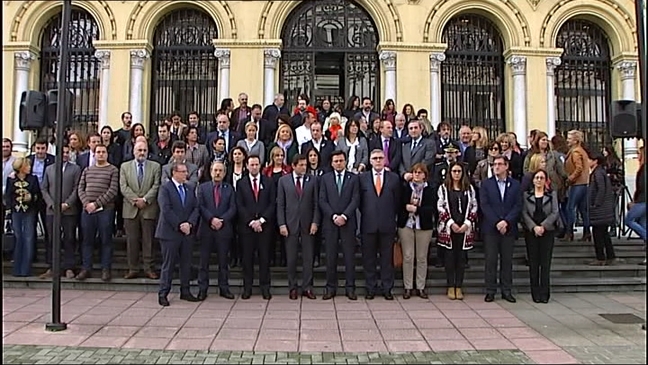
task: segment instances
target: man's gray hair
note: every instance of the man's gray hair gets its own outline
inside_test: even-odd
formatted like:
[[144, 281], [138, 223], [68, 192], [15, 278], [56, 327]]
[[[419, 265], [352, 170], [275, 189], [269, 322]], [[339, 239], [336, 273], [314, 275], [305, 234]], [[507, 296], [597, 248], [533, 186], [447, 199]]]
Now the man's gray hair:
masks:
[[223, 166], [224, 172], [227, 172], [227, 166], [223, 161], [215, 160], [217, 161], [213, 161], [210, 166], [210, 173], [211, 171], [215, 165], [219, 164]]
[[187, 164], [184, 162], [173, 162], [171, 166], [172, 172], [178, 172], [178, 168], [182, 166], [183, 166], [187, 168]]

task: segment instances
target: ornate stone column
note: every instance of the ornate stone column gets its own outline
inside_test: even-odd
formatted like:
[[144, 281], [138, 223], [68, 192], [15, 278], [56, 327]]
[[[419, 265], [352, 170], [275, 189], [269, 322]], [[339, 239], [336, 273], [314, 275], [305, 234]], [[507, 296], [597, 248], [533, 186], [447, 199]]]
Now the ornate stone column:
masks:
[[[635, 61], [621, 61], [615, 66], [619, 72], [621, 80], [621, 100], [635, 100], [635, 96], [636, 90], [635, 85], [637, 62]], [[631, 138], [624, 141], [624, 151], [625, 157], [632, 158], [637, 158], [637, 138]]]
[[281, 57], [281, 51], [278, 49], [264, 49], [264, 106], [272, 104], [274, 100], [274, 96], [276, 92], [275, 83], [275, 72], [276, 66], [278, 62]]
[[[396, 52], [392, 51], [381, 51], [379, 54], [379, 58], [384, 68], [385, 74], [385, 91], [384, 96], [385, 100], [390, 99], [396, 101]], [[384, 100], [374, 100], [374, 104], [379, 105], [383, 104]]]
[[230, 97], [230, 54], [231, 54], [229, 49], [217, 48], [214, 52], [215, 57], [219, 59], [219, 74], [220, 81], [219, 100], [216, 102], [220, 103], [224, 99]]
[[29, 75], [32, 61], [36, 59], [36, 55], [29, 51], [14, 52], [15, 62], [15, 101], [13, 135], [13, 143], [14, 151], [23, 153], [29, 151], [28, 140], [28, 132], [20, 130], [20, 111], [21, 97], [23, 92], [28, 91], [29, 87]]
[[527, 149], [527, 117], [526, 82], [526, 68], [527, 58], [523, 56], [513, 55], [507, 60], [507, 64], [512, 68], [513, 82], [513, 129], [521, 146]]
[[550, 139], [555, 135], [556, 129], [556, 116], [555, 93], [555, 87], [554, 72], [555, 68], [561, 64], [561, 57], [546, 57], [547, 92], [547, 128], [546, 132]]
[[440, 52], [432, 53], [429, 55], [430, 60], [430, 112], [429, 114], [432, 125], [435, 130], [442, 120], [441, 109], [442, 96], [441, 93], [441, 85], [440, 70], [441, 64], [446, 58], [445, 54]]
[[99, 122], [98, 124], [99, 130], [109, 124], [108, 119], [110, 80], [110, 62], [111, 52], [107, 50], [96, 50], [94, 56], [101, 61], [101, 68], [100, 85], [101, 89], [100, 93], [99, 114]]
[[130, 96], [129, 105], [130, 112], [132, 115], [132, 123], [143, 123], [143, 110], [142, 101], [143, 87], [142, 89], [145, 63], [150, 56], [149, 52], [146, 49], [130, 50], [131, 60]]

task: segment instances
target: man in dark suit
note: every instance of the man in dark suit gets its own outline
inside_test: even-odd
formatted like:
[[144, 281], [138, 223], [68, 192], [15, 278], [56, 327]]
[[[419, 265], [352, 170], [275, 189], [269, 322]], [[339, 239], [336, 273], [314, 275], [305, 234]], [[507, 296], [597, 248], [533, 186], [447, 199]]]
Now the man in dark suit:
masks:
[[381, 121], [380, 135], [374, 138], [369, 141], [369, 150], [372, 151], [376, 149], [382, 149], [385, 154], [385, 168], [389, 171], [398, 173], [402, 157], [402, 151], [401, 142], [393, 136], [393, 126], [391, 122], [387, 120]]
[[310, 126], [310, 130], [312, 138], [311, 140], [301, 145], [301, 154], [306, 154], [310, 149], [314, 149], [318, 151], [320, 156], [320, 168], [325, 172], [331, 171], [331, 155], [335, 149], [335, 143], [323, 137], [322, 124], [317, 121], [313, 121]]
[[[436, 154], [436, 145], [434, 141], [423, 137], [422, 135], [423, 127], [420, 121], [416, 120], [417, 121], [411, 121], [408, 126], [408, 132], [411, 140], [403, 143], [401, 148], [402, 154], [402, 159], [399, 168], [399, 174], [405, 181], [410, 181], [412, 177], [411, 173], [408, 172], [415, 163], [423, 163], [428, 167], [428, 171], [434, 171], [434, 165]], [[431, 180], [432, 173], [427, 179]]]
[[158, 303], [162, 306], [169, 306], [168, 295], [171, 289], [172, 274], [179, 257], [181, 292], [180, 299], [192, 302], [199, 300], [190, 293], [190, 272], [193, 240], [199, 218], [199, 209], [195, 191], [196, 187], [192, 183], [187, 184], [188, 169], [186, 163], [178, 162], [172, 166], [172, 179], [161, 186], [158, 196], [158, 201], [160, 208], [160, 214], [155, 234], [160, 243], [162, 254], [162, 262]]
[[509, 161], [505, 156], [494, 157], [493, 164], [494, 176], [482, 182], [479, 195], [483, 218], [481, 228], [484, 239], [485, 263], [486, 302], [492, 302], [497, 291], [497, 276], [498, 258], [500, 267], [500, 283], [502, 298], [514, 304], [516, 300], [512, 295], [512, 260], [515, 242], [518, 235], [518, 224], [522, 208], [520, 184], [517, 180], [511, 178], [508, 173]]
[[225, 149], [228, 154], [236, 145], [236, 142], [240, 139], [238, 134], [234, 131], [230, 129], [230, 119], [224, 114], [219, 114], [216, 118], [217, 124], [217, 128], [214, 132], [209, 133], [206, 139], [206, 145], [210, 153], [210, 156], [213, 155], [213, 141], [220, 137], [225, 138]]
[[393, 300], [392, 290], [394, 279], [393, 254], [393, 247], [396, 230], [396, 221], [400, 205], [401, 182], [396, 174], [385, 169], [384, 164], [385, 156], [381, 149], [371, 151], [370, 162], [373, 168], [360, 176], [361, 218], [362, 248], [363, 264], [366, 277], [366, 299], [373, 299], [378, 288], [377, 283], [376, 265], [378, 252], [380, 252], [380, 271], [383, 294], [386, 300]]
[[402, 143], [404, 143], [410, 140], [406, 126], [406, 117], [403, 113], [398, 113], [395, 117], [393, 132], [393, 137], [398, 140]]
[[251, 109], [250, 119], [245, 121], [244, 123], [240, 123], [237, 131], [238, 135], [242, 138], [246, 137], [245, 127], [249, 121], [254, 122], [257, 126], [257, 139], [267, 146], [274, 140], [275, 134], [278, 127], [277, 121], [271, 121], [262, 118], [261, 107], [259, 104], [254, 104]]
[[285, 106], [285, 102], [284, 95], [280, 93], [275, 95], [273, 104], [267, 105], [264, 109], [262, 115], [262, 119], [273, 123], [278, 125], [278, 117], [282, 114], [286, 115], [290, 115], [289, 109]]
[[87, 142], [89, 149], [77, 157], [76, 164], [80, 167], [82, 171], [89, 166], [94, 165], [96, 161], [94, 156], [95, 152], [95, 149], [97, 145], [101, 144], [101, 136], [97, 133], [93, 133], [87, 137]]
[[260, 174], [261, 167], [259, 156], [252, 155], [247, 157], [247, 168], [248, 174], [237, 182], [236, 197], [238, 216], [238, 230], [240, 237], [239, 242], [242, 246], [244, 281], [242, 299], [249, 299], [251, 295], [254, 270], [254, 253], [258, 250], [259, 272], [259, 282], [262, 295], [265, 300], [271, 299], [270, 288], [270, 241], [274, 237], [276, 210], [276, 200], [275, 185], [271, 178]]
[[364, 96], [362, 100], [361, 110], [354, 115], [354, 119], [359, 120], [360, 117], [364, 117], [366, 121], [369, 125], [370, 129], [374, 120], [380, 117], [379, 114], [373, 111], [373, 103], [371, 98]]
[[346, 154], [339, 150], [333, 152], [331, 156], [333, 171], [325, 174], [321, 177], [320, 184], [319, 203], [323, 217], [322, 224], [325, 240], [325, 247], [327, 260], [326, 273], [326, 291], [322, 299], [327, 300], [334, 298], [338, 286], [337, 271], [338, 243], [341, 245], [345, 264], [345, 280], [346, 296], [351, 300], [358, 300], [355, 291], [355, 234], [357, 226], [356, 211], [359, 205], [359, 183], [358, 176], [346, 170]]
[[[60, 233], [62, 229], [63, 238], [64, 258], [62, 267], [65, 271], [66, 277], [70, 279], [74, 278], [75, 253], [76, 251], [75, 242], [76, 230], [79, 212], [77, 189], [81, 173], [80, 168], [75, 164], [68, 162], [69, 158], [69, 146], [63, 146], [62, 163], [62, 175], [61, 215], [61, 227], [57, 227]], [[53, 223], [54, 213], [53, 209], [54, 205], [55, 183], [56, 176], [55, 165], [52, 164], [46, 168], [45, 175], [41, 188], [42, 195], [46, 205], [46, 226], [50, 237], [53, 237], [54, 231]], [[48, 268], [46, 272], [39, 277], [43, 279], [52, 277], [51, 267], [52, 261], [52, 246], [48, 244], [46, 247], [46, 261]]]
[[218, 256], [219, 268], [218, 280], [220, 296], [229, 299], [234, 299], [234, 295], [230, 292], [229, 285], [228, 251], [234, 232], [232, 225], [236, 214], [236, 198], [233, 186], [223, 181], [226, 174], [226, 168], [223, 162], [218, 161], [211, 164], [211, 172], [212, 181], [203, 183], [198, 187], [197, 196], [201, 219], [200, 224], [199, 235], [201, 242], [200, 265], [198, 280], [199, 290], [198, 299], [202, 301], [206, 299], [209, 285], [209, 263], [211, 254], [215, 245]]
[[[32, 168], [32, 174], [36, 176], [40, 185], [42, 185], [47, 167], [54, 164], [55, 160], [55, 156], [47, 153], [48, 143], [45, 138], [38, 138], [34, 144], [33, 149], [33, 153], [28, 157]], [[41, 200], [42, 201], [38, 203], [39, 215], [40, 220], [44, 227], [46, 221], [46, 206], [45, 202]], [[51, 243], [47, 229], [44, 229], [44, 242], [46, 246], [51, 246]], [[34, 251], [32, 260], [36, 260], [36, 249]], [[33, 237], [38, 237], [35, 233]], [[2, 177], [5, 179], [8, 177], [4, 176]]]
[[314, 236], [317, 232], [320, 220], [317, 181], [313, 176], [306, 175], [307, 165], [307, 159], [305, 155], [298, 154], [293, 157], [292, 165], [293, 172], [280, 178], [277, 189], [277, 221], [281, 235], [285, 238], [288, 273], [288, 283], [290, 290], [289, 298], [295, 301], [298, 297], [298, 287], [296, 275], [299, 245], [301, 242], [302, 254], [302, 295], [310, 299], [316, 299], [312, 289], [313, 274]]

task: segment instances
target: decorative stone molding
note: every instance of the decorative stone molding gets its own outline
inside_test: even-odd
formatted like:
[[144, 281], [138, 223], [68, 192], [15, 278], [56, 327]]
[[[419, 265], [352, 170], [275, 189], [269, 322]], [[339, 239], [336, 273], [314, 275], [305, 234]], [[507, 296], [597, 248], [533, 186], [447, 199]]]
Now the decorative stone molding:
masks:
[[386, 71], [394, 71], [396, 68], [396, 52], [392, 51], [381, 51], [379, 54], [379, 58]]
[[433, 72], [439, 72], [441, 63], [446, 59], [445, 53], [431, 53], [429, 59], [430, 57], [430, 71]]
[[266, 68], [270, 68], [274, 69], [276, 67], [277, 63], [281, 57], [281, 53], [280, 49], [265, 49], [264, 52], [264, 65]]
[[217, 48], [216, 48], [214, 52], [215, 57], [219, 60], [219, 66], [222, 68], [229, 68], [230, 66], [230, 57], [231, 53], [229, 49]]
[[550, 76], [554, 76], [554, 71], [556, 67], [560, 66], [562, 62], [560, 57], [547, 57], [546, 60], [547, 75]]
[[621, 80], [631, 79], [635, 79], [636, 75], [637, 63], [636, 61], [623, 61], [619, 63], [618, 63], [616, 67], [620, 72], [621, 78]]
[[510, 57], [507, 62], [511, 67], [513, 72], [513, 75], [522, 75], [526, 74], [526, 68], [527, 58], [523, 56], [519, 56], [515, 55]]
[[532, 7], [534, 11], [536, 10], [538, 6], [541, 1], [542, 0], [527, 0]]
[[136, 68], [143, 69], [146, 61], [150, 56], [150, 54], [147, 50], [143, 49], [138, 49], [140, 50], [132, 50], [130, 51], [131, 59], [131, 68]]
[[37, 58], [35, 54], [29, 51], [20, 51], [13, 53], [16, 61], [16, 67], [15, 65], [16, 70], [25, 71], [30, 71], [32, 61]]
[[96, 58], [101, 61], [101, 69], [109, 69], [110, 67], [110, 62], [111, 52], [107, 50], [96, 50], [94, 56]]

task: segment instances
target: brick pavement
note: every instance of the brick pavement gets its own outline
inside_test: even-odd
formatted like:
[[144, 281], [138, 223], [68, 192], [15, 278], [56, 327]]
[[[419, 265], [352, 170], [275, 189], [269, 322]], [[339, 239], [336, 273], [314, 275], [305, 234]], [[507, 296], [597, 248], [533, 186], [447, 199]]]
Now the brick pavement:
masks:
[[516, 305], [500, 301], [484, 304], [482, 295], [468, 295], [464, 301], [450, 301], [442, 296], [431, 296], [428, 301], [417, 298], [389, 302], [384, 299], [349, 301], [343, 296], [331, 301], [289, 300], [283, 296], [275, 296], [269, 303], [256, 296], [247, 301], [228, 301], [213, 294], [203, 303], [180, 302], [175, 294], [170, 296], [171, 307], [158, 307], [156, 294], [132, 292], [90, 291], [63, 291], [63, 320], [69, 323], [69, 330], [59, 333], [46, 333], [43, 325], [49, 320], [50, 300], [48, 291], [31, 289], [5, 289], [3, 293], [3, 326], [4, 360], [10, 363], [45, 363], [53, 358], [69, 363], [117, 363], [139, 359], [145, 362], [194, 363], [421, 363], [617, 363], [621, 358], [627, 363], [645, 363], [645, 333], [636, 325], [614, 324], [600, 317], [599, 313], [634, 313], [645, 319], [645, 293], [579, 294], [556, 294], [548, 305], [537, 305], [521, 294]]

